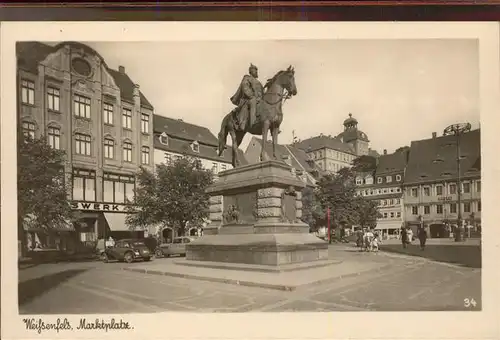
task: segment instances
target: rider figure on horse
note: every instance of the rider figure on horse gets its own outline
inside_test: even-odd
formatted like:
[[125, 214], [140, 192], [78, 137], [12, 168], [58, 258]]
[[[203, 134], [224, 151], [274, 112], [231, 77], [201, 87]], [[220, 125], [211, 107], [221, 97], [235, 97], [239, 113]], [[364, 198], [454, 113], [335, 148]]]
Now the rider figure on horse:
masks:
[[256, 122], [257, 107], [262, 98], [264, 90], [264, 87], [258, 79], [258, 69], [255, 65], [251, 64], [249, 68], [249, 74], [244, 76], [235, 94], [230, 99], [233, 104], [238, 107], [234, 109], [237, 115], [237, 122], [239, 130], [244, 131], [249, 117], [250, 119], [250, 127]]

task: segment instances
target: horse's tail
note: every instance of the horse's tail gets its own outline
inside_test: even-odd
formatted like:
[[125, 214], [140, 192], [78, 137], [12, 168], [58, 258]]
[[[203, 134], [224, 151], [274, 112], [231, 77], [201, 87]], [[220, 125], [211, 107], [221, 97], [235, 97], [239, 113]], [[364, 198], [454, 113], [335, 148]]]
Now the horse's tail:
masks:
[[232, 113], [228, 113], [223, 119], [221, 125], [221, 129], [218, 135], [218, 140], [219, 144], [218, 151], [218, 155], [221, 156], [226, 146], [227, 136], [229, 132], [228, 128], [229, 124], [229, 120], [231, 117]]

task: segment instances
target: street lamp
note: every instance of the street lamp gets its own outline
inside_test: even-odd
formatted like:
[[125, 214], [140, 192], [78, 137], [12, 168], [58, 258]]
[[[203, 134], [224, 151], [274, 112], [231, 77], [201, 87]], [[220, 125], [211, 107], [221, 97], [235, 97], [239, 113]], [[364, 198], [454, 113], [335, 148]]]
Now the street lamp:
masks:
[[458, 242], [463, 241], [462, 229], [463, 229], [462, 223], [461, 198], [461, 194], [462, 190], [461, 185], [461, 176], [460, 172], [461, 170], [460, 163], [461, 159], [460, 150], [460, 143], [461, 135], [471, 130], [471, 123], [459, 123], [457, 124], [453, 124], [449, 126], [444, 130], [443, 135], [445, 136], [452, 135], [456, 136], [456, 150], [457, 172], [457, 193], [458, 209], [457, 224], [458, 226], [455, 232], [455, 241]]

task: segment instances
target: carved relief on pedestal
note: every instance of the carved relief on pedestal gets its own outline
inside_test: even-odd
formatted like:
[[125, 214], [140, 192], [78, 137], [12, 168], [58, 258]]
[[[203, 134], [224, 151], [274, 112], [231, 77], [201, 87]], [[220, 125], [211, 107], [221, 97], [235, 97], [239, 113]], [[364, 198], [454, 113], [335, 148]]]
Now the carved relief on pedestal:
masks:
[[278, 197], [280, 198], [284, 189], [278, 188], [266, 188], [264, 189], [259, 189], [258, 192], [258, 197], [259, 199], [263, 198], [272, 197]]
[[224, 223], [227, 224], [236, 224], [240, 223], [240, 217], [239, 219], [240, 213], [238, 207], [235, 205], [229, 205], [225, 212], [222, 214]]
[[259, 208], [257, 212], [258, 219], [259, 218], [271, 218], [275, 217], [276, 218], [280, 218], [282, 214], [281, 208], [279, 207], [272, 207], [268, 208]]
[[282, 201], [280, 197], [264, 197], [266, 198], [262, 198], [258, 199], [257, 206], [257, 208], [280, 207], [282, 206]]
[[297, 193], [294, 186], [290, 186], [282, 192], [281, 201], [281, 220], [284, 222], [289, 222], [293, 223], [296, 219], [297, 204], [296, 195]]

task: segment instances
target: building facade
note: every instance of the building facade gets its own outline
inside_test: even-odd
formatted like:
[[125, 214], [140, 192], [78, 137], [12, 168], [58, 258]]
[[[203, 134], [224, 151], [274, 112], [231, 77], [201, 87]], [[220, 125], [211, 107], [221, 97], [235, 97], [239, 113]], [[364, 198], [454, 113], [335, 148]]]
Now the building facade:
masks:
[[298, 141], [293, 144], [296, 147], [305, 151], [310, 158], [314, 160], [318, 167], [327, 172], [334, 173], [345, 167], [350, 167], [354, 159], [363, 155], [368, 155], [378, 157], [377, 153], [369, 148], [369, 140], [367, 135], [358, 129], [358, 121], [350, 115], [343, 123], [344, 127], [344, 131], [334, 137], [322, 134], [302, 141]]
[[52, 147], [66, 151], [65, 178], [73, 186], [70, 195], [74, 209], [80, 211], [82, 217], [76, 231], [79, 241], [94, 241], [98, 238], [113, 236], [117, 238], [127, 237], [131, 233], [125, 224], [125, 209], [127, 201], [133, 199], [135, 184], [135, 176], [140, 166], [153, 169], [153, 118], [154, 108], [120, 65], [119, 70], [110, 69], [99, 53], [88, 46], [77, 42], [65, 42], [49, 45], [37, 42], [18, 42], [17, 47], [18, 69], [18, 119], [24, 134], [36, 137], [45, 136]]
[[447, 136], [437, 137], [435, 132], [430, 139], [411, 142], [409, 158], [404, 182], [405, 223], [415, 229], [420, 225], [425, 227], [430, 237], [448, 237], [453, 228], [457, 226], [458, 212], [458, 190], [461, 190], [461, 208], [464, 225], [477, 230], [481, 228], [481, 193], [480, 130], [478, 129], [462, 134], [460, 144], [460, 187], [458, 187], [457, 146], [455, 136]]
[[404, 209], [403, 186], [404, 176], [408, 153], [407, 151], [396, 152], [388, 155], [385, 149], [383, 154], [377, 160], [377, 166], [374, 173], [366, 173], [358, 174], [356, 178], [357, 190], [358, 194], [366, 198], [377, 202], [380, 216], [377, 220], [376, 230], [380, 230], [387, 235], [394, 235], [398, 229], [402, 227], [404, 220]]
[[[204, 168], [213, 172], [214, 176], [214, 180], [218, 180], [218, 173], [227, 170], [232, 169], [232, 160], [230, 147], [227, 148], [219, 158], [217, 152], [218, 140], [208, 128], [185, 122], [181, 119], [175, 119], [159, 115], [154, 115], [153, 123], [154, 125], [154, 159], [155, 165], [164, 164], [168, 164], [178, 158], [188, 156], [200, 160]], [[165, 240], [169, 240], [178, 235], [172, 227], [167, 226], [158, 231]], [[189, 235], [199, 235], [203, 226], [193, 226], [187, 230]], [[242, 161], [242, 165], [246, 163], [243, 152], [239, 149], [239, 156]]]

